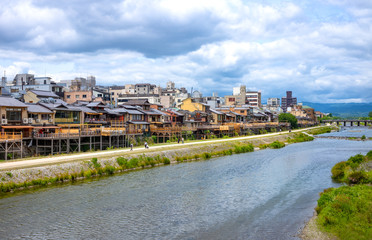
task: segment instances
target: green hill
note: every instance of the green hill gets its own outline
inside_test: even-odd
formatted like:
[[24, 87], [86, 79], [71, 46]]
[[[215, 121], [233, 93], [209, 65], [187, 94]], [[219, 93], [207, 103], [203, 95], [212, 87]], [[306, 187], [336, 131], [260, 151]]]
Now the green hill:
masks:
[[315, 111], [319, 111], [325, 113], [332, 113], [333, 116], [341, 117], [345, 118], [356, 117], [368, 117], [368, 113], [372, 111], [372, 103], [319, 103], [303, 102], [303, 105], [306, 105], [311, 107], [315, 109]]

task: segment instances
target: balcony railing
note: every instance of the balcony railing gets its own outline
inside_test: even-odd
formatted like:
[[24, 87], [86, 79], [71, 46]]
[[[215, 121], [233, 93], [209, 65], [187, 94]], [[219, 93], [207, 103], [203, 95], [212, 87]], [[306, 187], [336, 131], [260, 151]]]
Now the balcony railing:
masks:
[[21, 133], [0, 133], [0, 141], [13, 140], [19, 140], [23, 138], [23, 134]]

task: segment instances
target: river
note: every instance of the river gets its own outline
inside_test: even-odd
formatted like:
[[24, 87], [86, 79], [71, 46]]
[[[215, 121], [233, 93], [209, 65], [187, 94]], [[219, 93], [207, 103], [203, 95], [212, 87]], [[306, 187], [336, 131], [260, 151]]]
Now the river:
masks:
[[313, 214], [319, 194], [323, 189], [339, 186], [330, 179], [330, 170], [334, 164], [358, 153], [366, 154], [372, 147], [372, 141], [354, 141], [327, 139], [317, 139], [311, 142], [292, 144], [277, 150], [270, 149], [212, 159], [207, 161], [190, 162], [126, 173], [100, 179], [40, 189], [33, 192], [19, 193], [12, 196], [0, 199], [0, 239], [6, 239], [298, 239], [298, 234]]

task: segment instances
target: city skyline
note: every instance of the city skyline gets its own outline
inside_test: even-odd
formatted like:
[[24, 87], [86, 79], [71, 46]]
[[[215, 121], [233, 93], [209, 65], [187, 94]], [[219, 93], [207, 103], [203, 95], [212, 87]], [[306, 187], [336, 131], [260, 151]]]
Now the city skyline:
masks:
[[245, 84], [249, 90], [261, 90], [264, 97], [283, 97], [286, 90], [292, 90], [295, 96], [303, 101], [318, 102], [372, 102], [372, 61], [371, 57], [372, 35], [372, 3], [365, 1], [288, 1], [281, 3], [274, 1], [186, 1], [182, 2], [166, 1], [79, 1], [59, 2], [25, 0], [15, 1], [5, 0], [0, 11], [0, 66], [1, 74], [5, 71], [9, 81], [18, 73], [31, 73], [37, 76], [50, 76], [56, 81], [91, 75], [97, 76], [97, 85], [120, 85], [146, 82], [163, 86], [169, 81], [174, 81], [177, 86], [198, 90], [208, 95], [217, 92], [222, 96], [232, 94], [232, 88]]

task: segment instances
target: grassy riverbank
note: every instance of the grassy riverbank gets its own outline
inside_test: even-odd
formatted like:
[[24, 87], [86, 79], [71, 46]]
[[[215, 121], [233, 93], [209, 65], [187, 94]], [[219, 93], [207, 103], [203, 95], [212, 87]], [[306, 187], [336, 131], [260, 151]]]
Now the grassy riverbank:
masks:
[[348, 184], [348, 186], [344, 186], [337, 188], [332, 188], [324, 190], [320, 195], [316, 209], [317, 216], [315, 216], [305, 228], [303, 239], [310, 239], [314, 232], [323, 232], [328, 234], [319, 234], [327, 237], [322, 239], [327, 239], [332, 235], [331, 239], [364, 240], [372, 239], [372, 225], [371, 221], [372, 211], [372, 179], [371, 175], [372, 163], [372, 150], [365, 156], [358, 154], [351, 157], [347, 160], [336, 164], [332, 169], [332, 178], [336, 181]]
[[177, 149], [172, 148], [150, 149], [145, 152], [130, 152], [120, 153], [110, 157], [94, 158], [87, 160], [55, 164], [39, 167], [12, 170], [0, 172], [0, 192], [7, 193], [28, 189], [32, 187], [45, 186], [57, 183], [70, 182], [97, 177], [111, 175], [117, 173], [164, 165], [174, 163], [197, 160], [206, 160], [215, 157], [254, 151], [255, 148], [280, 148], [285, 146], [285, 143], [294, 143], [314, 140], [313, 138], [305, 134], [292, 132], [277, 135], [257, 136], [257, 138], [242, 140], [240, 139], [221, 142], [213, 142], [197, 145], [184, 145], [180, 144]]

